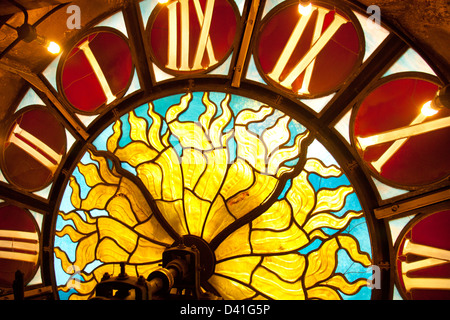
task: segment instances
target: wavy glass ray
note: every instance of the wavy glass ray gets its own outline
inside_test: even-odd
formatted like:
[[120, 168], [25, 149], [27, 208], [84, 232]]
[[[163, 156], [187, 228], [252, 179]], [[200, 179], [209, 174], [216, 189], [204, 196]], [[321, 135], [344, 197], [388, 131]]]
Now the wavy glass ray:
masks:
[[125, 262], [127, 274], [148, 276], [161, 262], [163, 251], [183, 236], [198, 237], [205, 241], [215, 256], [215, 264], [209, 277], [201, 282], [226, 299], [370, 299], [371, 292], [367, 285], [371, 275], [372, 255], [369, 233], [362, 209], [353, 187], [331, 155], [321, 145], [307, 128], [289, 116], [261, 102], [239, 96], [216, 92], [195, 92], [171, 96], [146, 103], [124, 115], [100, 134], [78, 164], [70, 178], [60, 206], [54, 242], [55, 272], [60, 299], [88, 299], [105, 272], [117, 275], [120, 271], [119, 262]]

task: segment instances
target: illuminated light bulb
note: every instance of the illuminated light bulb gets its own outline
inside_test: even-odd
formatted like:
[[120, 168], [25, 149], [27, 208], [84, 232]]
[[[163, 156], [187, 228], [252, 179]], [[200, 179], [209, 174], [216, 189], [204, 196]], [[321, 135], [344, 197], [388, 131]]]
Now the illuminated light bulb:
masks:
[[428, 116], [426, 117], [432, 116], [438, 113], [438, 110], [434, 109], [432, 106], [432, 102], [431, 100], [427, 102], [422, 106], [421, 113], [426, 116]]
[[56, 43], [52, 41], [50, 41], [47, 45], [47, 49], [50, 53], [54, 54], [58, 54], [61, 50], [60, 46]]
[[168, 2], [170, 0], [159, 0], [157, 1], [161, 4], [164, 4]]
[[306, 16], [310, 14], [311, 14], [312, 10], [312, 4], [310, 3], [306, 6], [305, 6], [300, 3], [298, 7], [298, 10], [301, 15]]

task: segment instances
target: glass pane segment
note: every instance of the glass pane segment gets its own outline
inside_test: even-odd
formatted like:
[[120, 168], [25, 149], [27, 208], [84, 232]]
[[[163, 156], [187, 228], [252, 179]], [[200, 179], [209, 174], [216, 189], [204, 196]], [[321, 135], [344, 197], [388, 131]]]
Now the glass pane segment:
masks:
[[403, 72], [423, 72], [431, 75], [436, 76], [435, 72], [432, 69], [418, 53], [414, 49], [410, 48], [385, 74], [384, 77], [389, 75], [398, 73]]

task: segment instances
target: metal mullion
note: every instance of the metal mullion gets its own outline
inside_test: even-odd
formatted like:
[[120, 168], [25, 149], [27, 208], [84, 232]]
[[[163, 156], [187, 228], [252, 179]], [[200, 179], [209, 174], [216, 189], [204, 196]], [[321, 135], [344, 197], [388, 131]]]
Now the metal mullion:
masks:
[[404, 54], [408, 48], [405, 42], [394, 34], [390, 34], [385, 40], [361, 67], [359, 71], [337, 94], [319, 116], [320, 120], [324, 126], [332, 125], [335, 121], [339, 120], [341, 113], [357, 101], [358, 98], [363, 95], [368, 88], [375, 82]]
[[144, 25], [138, 2], [133, 1], [126, 6], [125, 6], [122, 12], [127, 30], [129, 35], [129, 41], [131, 50], [139, 81], [145, 91], [150, 91], [154, 83], [156, 83], [149, 58], [150, 57], [148, 44], [144, 39], [145, 30], [144, 29]]

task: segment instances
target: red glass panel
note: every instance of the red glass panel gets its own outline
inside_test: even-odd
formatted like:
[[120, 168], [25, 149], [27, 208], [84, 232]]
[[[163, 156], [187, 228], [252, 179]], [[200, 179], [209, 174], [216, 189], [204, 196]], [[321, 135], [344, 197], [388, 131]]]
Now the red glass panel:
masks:
[[[302, 61], [313, 46], [313, 40], [315, 29], [321, 26], [317, 25], [318, 15], [318, 10], [313, 11], [288, 61], [284, 62], [284, 67], [279, 79], [274, 79], [268, 76], [273, 71], [295, 28], [301, 17], [296, 3], [281, 10], [269, 19], [262, 29], [257, 46], [257, 60], [268, 81], [284, 87], [296, 93], [302, 88], [306, 71], [302, 72], [292, 83], [290, 88], [285, 84], [281, 84], [292, 71], [297, 64]], [[338, 90], [341, 85], [352, 73], [359, 63], [363, 49], [355, 26], [345, 14], [332, 8], [327, 8], [328, 12], [325, 16], [321, 31], [321, 36], [329, 28], [338, 15], [343, 17], [347, 20], [334, 34], [315, 57], [313, 71], [308, 88], [309, 94], [300, 94], [306, 97], [313, 97], [322, 96]], [[319, 8], [317, 5], [312, 8]]]
[[[87, 113], [94, 113], [101, 107], [107, 104], [108, 90], [116, 98], [120, 98], [126, 92], [131, 80], [133, 69], [132, 59], [130, 50], [127, 41], [120, 36], [111, 32], [102, 31], [91, 34], [80, 40], [65, 59], [61, 74], [61, 89], [71, 105], [80, 111]], [[86, 45], [87, 42], [89, 48], [84, 50], [80, 49], [82, 45]], [[96, 64], [98, 64], [100, 70], [96, 69]], [[102, 78], [107, 81], [102, 83]]]
[[[372, 164], [381, 158], [396, 141], [393, 141], [371, 145], [364, 150], [358, 147], [358, 152], [371, 170], [385, 180], [398, 185], [411, 186], [428, 184], [443, 178], [450, 173], [450, 150], [447, 146], [450, 142], [450, 127], [446, 127], [426, 133], [408, 137], [404, 144], [394, 152], [387, 162], [378, 170]], [[410, 127], [417, 117], [421, 118], [421, 110], [424, 103], [430, 100], [435, 96], [438, 89], [437, 85], [426, 80], [414, 79], [396, 79], [380, 86], [370, 93], [358, 109], [354, 122], [354, 141], [357, 146], [356, 137], [369, 137], [393, 130]], [[450, 116], [450, 110], [444, 109], [435, 115], [427, 117], [418, 124], [424, 123]]]
[[3, 154], [3, 169], [6, 179], [15, 185], [28, 191], [34, 191], [42, 189], [51, 182], [54, 173], [60, 162], [62, 156], [65, 152], [66, 144], [66, 137], [64, 129], [60, 123], [51, 113], [40, 107], [27, 109], [17, 114], [8, 131], [7, 139], [5, 140]]
[[[209, 32], [210, 45], [214, 54], [215, 62], [211, 61], [207, 48], [202, 52], [201, 69], [195, 69], [193, 65], [195, 58], [201, 32], [198, 14], [193, 1], [185, 0], [188, 4], [189, 43], [188, 47], [183, 47], [182, 42], [182, 33], [187, 31], [182, 29], [182, 11], [180, 2], [176, 2], [176, 8], [171, 14], [166, 4], [161, 9], [154, 17], [150, 17], [149, 26], [149, 39], [151, 46], [152, 54], [156, 62], [160, 68], [170, 73], [185, 72], [191, 73], [202, 72], [206, 69], [213, 67], [219, 64], [226, 58], [232, 47], [235, 38], [238, 18], [232, 5], [227, 0], [215, 0], [214, 5]], [[169, 21], [169, 15], [174, 13], [176, 14], [176, 35], [177, 40], [176, 45], [176, 54], [177, 68], [172, 68], [168, 66], [169, 46], [169, 34], [170, 30]], [[189, 54], [189, 70], [178, 70], [181, 66], [181, 56]], [[206, 7], [208, 0], [200, 0], [201, 9], [203, 18], [205, 18]], [[175, 5], [172, 1], [171, 5]]]
[[[450, 262], [443, 260], [444, 263], [424, 268], [409, 271], [406, 275], [402, 275], [403, 268], [402, 261], [410, 263], [423, 261], [427, 259], [437, 259], [426, 255], [418, 254], [419, 250], [412, 250], [405, 249], [405, 241], [408, 240], [416, 245], [420, 245], [447, 251], [447, 258], [450, 251], [450, 233], [447, 231], [450, 224], [450, 210], [436, 213], [429, 216], [410, 227], [400, 243], [397, 258], [397, 275], [401, 290], [407, 299], [418, 300], [450, 300], [450, 291], [446, 288], [438, 289], [420, 288], [416, 288], [407, 292], [405, 285], [411, 279], [450, 279]], [[425, 286], [428, 281], [424, 281]]]
[[0, 287], [11, 288], [14, 280], [16, 271], [21, 271], [24, 276], [24, 283], [27, 284], [32, 278], [36, 272], [39, 255], [39, 238], [38, 231], [33, 218], [29, 212], [21, 208], [11, 205], [7, 205], [0, 208]]

